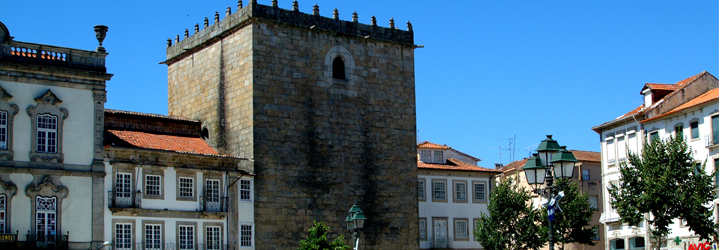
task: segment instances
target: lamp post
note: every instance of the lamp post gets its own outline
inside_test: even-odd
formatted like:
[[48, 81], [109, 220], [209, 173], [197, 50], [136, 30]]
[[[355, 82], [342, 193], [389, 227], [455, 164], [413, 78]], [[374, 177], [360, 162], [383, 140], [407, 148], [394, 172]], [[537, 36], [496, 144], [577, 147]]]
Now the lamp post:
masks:
[[[573, 177], [574, 165], [577, 160], [571, 152], [567, 150], [565, 146], [560, 147], [556, 140], [552, 140], [552, 135], [547, 135], [547, 138], [541, 142], [536, 151], [537, 151], [526, 163], [523, 168], [528, 184], [533, 187], [533, 191], [548, 200], [547, 204], [548, 214], [548, 236], [549, 250], [554, 250], [554, 243], [552, 223], [558, 200], [562, 198], [565, 194], [561, 191], [564, 187], [564, 181], [559, 185], [553, 185], [553, 179], [567, 179]], [[541, 186], [545, 183], [545, 187]]]
[[348, 215], [345, 221], [347, 228], [351, 233], [351, 235], [355, 242], [355, 250], [357, 250], [359, 245], [359, 241], [360, 233], [364, 226], [364, 222], [366, 219], [361, 209], [355, 203], [348, 212]]

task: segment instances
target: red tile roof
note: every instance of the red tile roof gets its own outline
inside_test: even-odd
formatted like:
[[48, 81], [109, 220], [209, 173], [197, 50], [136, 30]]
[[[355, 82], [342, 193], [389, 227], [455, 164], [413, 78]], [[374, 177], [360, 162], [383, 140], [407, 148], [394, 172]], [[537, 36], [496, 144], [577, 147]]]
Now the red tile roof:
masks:
[[417, 145], [418, 148], [439, 149], [450, 149], [450, 147], [449, 146], [436, 144], [428, 141], [425, 141]]
[[433, 143], [428, 141], [425, 141], [417, 145], [417, 148], [426, 149], [450, 149], [458, 153], [459, 154], [466, 156], [473, 159], [477, 161], [481, 161], [481, 159], [475, 157], [445, 145], [441, 145]]
[[[651, 83], [647, 83], [646, 82], [645, 87], [648, 88], [655, 90], [669, 90], [671, 91], [677, 89], [677, 85], [675, 84], [669, 84]], [[645, 89], [644, 87], [643, 89]]]
[[643, 123], [658, 119], [672, 114], [680, 112], [684, 110], [718, 100], [718, 88], [710, 90], [703, 94], [665, 113], [640, 122]]
[[111, 144], [126, 144], [116, 146], [128, 146], [138, 148], [171, 151], [181, 153], [186, 153], [210, 155], [214, 155], [219, 156], [218, 152], [211, 147], [199, 137], [191, 137], [175, 135], [159, 134], [137, 131], [118, 130], [108, 129], [107, 132], [118, 138]]
[[631, 111], [615, 119], [618, 119], [626, 117], [633, 115], [638, 114], [642, 109], [644, 105], [640, 105]]
[[600, 152], [588, 151], [574, 150], [570, 150], [576, 158], [578, 161], [585, 162], [601, 162], [601, 156]]
[[[587, 151], [577, 150], [570, 150], [578, 161], [585, 162], [601, 162], [601, 157], [600, 152]], [[501, 172], [507, 172], [515, 170], [524, 166], [528, 159], [529, 158], [524, 158], [524, 159], [511, 162], [500, 169]]]
[[121, 114], [135, 116], [149, 117], [156, 118], [167, 119], [172, 120], [181, 121], [200, 122], [200, 120], [193, 119], [179, 116], [164, 115], [158, 114], [145, 113], [129, 111], [117, 110], [109, 109], [105, 109], [105, 112], [111, 114]]
[[516, 169], [518, 168], [522, 168], [525, 164], [527, 162], [528, 158], [524, 158], [524, 159], [516, 161], [514, 161], [506, 165], [500, 169], [500, 171], [505, 172], [511, 171]]
[[474, 165], [452, 158], [448, 158], [445, 164], [435, 163], [427, 163], [418, 161], [418, 169], [429, 169], [446, 170], [463, 171], [486, 172], [490, 172], [499, 173], [499, 170], [486, 168], [481, 167]]

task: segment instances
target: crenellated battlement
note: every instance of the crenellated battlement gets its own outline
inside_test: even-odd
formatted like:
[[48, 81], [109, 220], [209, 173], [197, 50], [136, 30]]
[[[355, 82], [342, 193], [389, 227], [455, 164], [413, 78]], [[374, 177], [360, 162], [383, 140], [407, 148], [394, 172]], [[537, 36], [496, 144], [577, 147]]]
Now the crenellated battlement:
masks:
[[297, 0], [293, 1], [292, 10], [278, 8], [278, 0], [273, 0], [271, 6], [258, 4], [256, 0], [250, 0], [249, 4], [244, 7], [241, 0], [238, 3], [238, 11], [232, 14], [230, 6], [226, 9], [224, 18], [220, 19], [220, 13], [216, 12], [214, 18], [214, 22], [211, 26], [206, 16], [201, 30], [199, 23], [194, 26], [194, 32], [191, 36], [187, 28], [181, 41], [180, 35], [176, 35], [174, 42], [168, 37], [167, 44], [167, 60], [160, 63], [171, 64], [207, 44], [212, 43], [253, 22], [260, 20], [268, 20], [306, 28], [312, 30], [330, 32], [367, 39], [375, 39], [412, 46], [414, 46], [412, 24], [407, 21], [407, 30], [401, 30], [396, 27], [393, 19], [389, 19], [389, 28], [378, 26], [375, 16], [371, 16], [371, 24], [359, 24], [357, 12], [352, 13], [351, 21], [340, 20], [338, 9], [333, 10], [333, 17], [324, 17], [319, 15], [319, 5], [314, 5], [312, 14], [299, 12], [299, 5]]

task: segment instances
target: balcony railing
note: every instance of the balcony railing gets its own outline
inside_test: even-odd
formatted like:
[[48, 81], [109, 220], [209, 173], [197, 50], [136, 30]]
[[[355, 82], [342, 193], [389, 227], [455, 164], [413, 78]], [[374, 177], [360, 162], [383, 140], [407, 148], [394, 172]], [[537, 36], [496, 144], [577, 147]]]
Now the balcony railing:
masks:
[[141, 204], [142, 194], [141, 192], [124, 192], [108, 191], [108, 208], [141, 208]]
[[718, 139], [719, 141], [718, 134], [719, 131], [713, 131], [713, 133], [714, 134], [710, 135], [711, 134], [705, 135], [705, 146], [708, 147], [714, 146], [718, 145]]
[[44, 234], [31, 234], [28, 230], [26, 241], [31, 247], [31, 249], [33, 245], [36, 249], [48, 249], [61, 250], [68, 249], [68, 239], [69, 231], [66, 235]]
[[112, 246], [114, 250], [227, 250], [229, 249], [228, 245], [224, 244], [190, 244], [168, 243], [159, 244], [147, 243], [123, 243], [113, 242]]
[[227, 212], [228, 210], [228, 198], [230, 197], [222, 197], [204, 196], [200, 196], [199, 210], [201, 211], [208, 212]]
[[444, 237], [440, 238], [436, 238], [434, 239], [430, 237], [428, 237], [428, 241], [430, 244], [430, 248], [433, 249], [449, 249], [453, 247], [452, 244], [453, 241], [452, 238]]

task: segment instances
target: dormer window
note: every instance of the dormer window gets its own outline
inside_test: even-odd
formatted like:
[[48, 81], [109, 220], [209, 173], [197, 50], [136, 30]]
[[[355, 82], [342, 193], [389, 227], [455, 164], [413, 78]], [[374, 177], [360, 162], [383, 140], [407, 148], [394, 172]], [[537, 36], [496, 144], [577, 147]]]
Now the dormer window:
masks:
[[422, 150], [421, 151], [421, 159], [419, 159], [423, 162], [432, 162], [432, 152], [433, 151], [424, 149]]
[[336, 56], [332, 63], [332, 77], [336, 79], [346, 79], [345, 70], [345, 64], [343, 60], [340, 56]]
[[444, 158], [443, 151], [437, 150], [434, 153], [434, 162], [439, 163], [444, 163]]
[[435, 150], [423, 149], [421, 150], [420, 151], [420, 159], [422, 162], [431, 163], [444, 163], [445, 161], [444, 156], [444, 152], [441, 150]]

